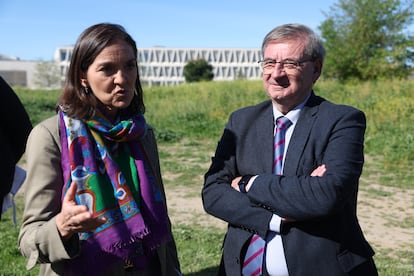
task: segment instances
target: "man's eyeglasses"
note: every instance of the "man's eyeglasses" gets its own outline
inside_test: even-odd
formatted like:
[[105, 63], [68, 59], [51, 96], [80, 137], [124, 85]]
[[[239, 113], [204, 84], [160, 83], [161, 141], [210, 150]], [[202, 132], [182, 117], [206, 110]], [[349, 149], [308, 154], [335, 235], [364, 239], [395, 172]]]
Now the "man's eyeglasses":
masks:
[[258, 61], [258, 62], [261, 66], [263, 70], [263, 74], [272, 74], [275, 68], [277, 63], [279, 63], [282, 70], [295, 70], [301, 67], [302, 64], [306, 62], [311, 61], [310, 59], [302, 60], [288, 59], [280, 60], [282, 61], [277, 61], [273, 59], [266, 59], [264, 60]]

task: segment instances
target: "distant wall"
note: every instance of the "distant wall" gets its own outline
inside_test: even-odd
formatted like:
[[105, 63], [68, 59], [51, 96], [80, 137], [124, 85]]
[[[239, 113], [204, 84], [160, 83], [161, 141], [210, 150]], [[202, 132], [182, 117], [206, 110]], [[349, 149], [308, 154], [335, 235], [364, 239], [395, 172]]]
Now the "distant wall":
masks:
[[32, 89], [36, 88], [34, 76], [37, 62], [35, 61], [8, 60], [0, 60], [0, 74], [7, 83], [11, 86], [19, 86], [26, 87]]

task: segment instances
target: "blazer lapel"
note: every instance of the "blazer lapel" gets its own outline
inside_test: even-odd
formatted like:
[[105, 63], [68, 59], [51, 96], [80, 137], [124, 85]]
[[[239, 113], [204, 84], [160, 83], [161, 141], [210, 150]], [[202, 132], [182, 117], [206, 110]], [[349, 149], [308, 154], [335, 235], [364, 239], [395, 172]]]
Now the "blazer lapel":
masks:
[[257, 161], [261, 162], [260, 167], [267, 173], [272, 173], [273, 159], [273, 146], [274, 127], [274, 123], [272, 106], [270, 100], [268, 107], [262, 112], [258, 114], [257, 123], [255, 127], [257, 146]]
[[297, 171], [299, 165], [299, 161], [303, 153], [304, 149], [312, 128], [315, 121], [319, 106], [318, 98], [313, 93], [302, 110], [292, 135], [286, 154], [284, 166], [284, 175], [295, 175]]

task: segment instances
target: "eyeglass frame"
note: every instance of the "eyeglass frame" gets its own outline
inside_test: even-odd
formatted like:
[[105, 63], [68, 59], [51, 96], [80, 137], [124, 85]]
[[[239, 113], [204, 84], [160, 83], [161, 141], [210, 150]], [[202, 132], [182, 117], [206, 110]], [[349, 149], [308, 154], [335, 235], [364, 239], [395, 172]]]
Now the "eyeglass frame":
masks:
[[[315, 60], [311, 58], [298, 60], [289, 58], [278, 61], [277, 60], [268, 58], [269, 59], [260, 60], [257, 62], [261, 65], [263, 72], [263, 74], [271, 74], [274, 70], [276, 66], [277, 63], [279, 63], [281, 68], [281, 70], [294, 70], [299, 68], [303, 63]], [[267, 73], [265, 73], [265, 66], [272, 64], [272, 68], [267, 69]], [[292, 67], [285, 67], [286, 63], [287, 64]], [[266, 65], [265, 62], [269, 62]]]

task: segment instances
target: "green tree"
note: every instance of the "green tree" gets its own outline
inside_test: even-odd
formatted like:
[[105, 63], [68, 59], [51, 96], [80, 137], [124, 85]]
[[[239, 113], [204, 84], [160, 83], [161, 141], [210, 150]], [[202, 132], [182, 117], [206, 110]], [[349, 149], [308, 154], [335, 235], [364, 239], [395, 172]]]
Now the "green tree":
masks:
[[410, 33], [408, 29], [414, 21], [414, 0], [341, 0], [332, 6], [329, 14], [325, 13], [326, 19], [319, 27], [327, 52], [325, 64], [324, 75], [329, 78], [336, 78], [341, 80], [352, 79], [368, 80], [389, 77], [405, 78], [411, 73], [414, 60], [414, 38]]
[[197, 60], [192, 60], [187, 63], [184, 67], [184, 75], [186, 82], [211, 81], [214, 77], [212, 64], [211, 66], [206, 60], [202, 59], [195, 59]]

